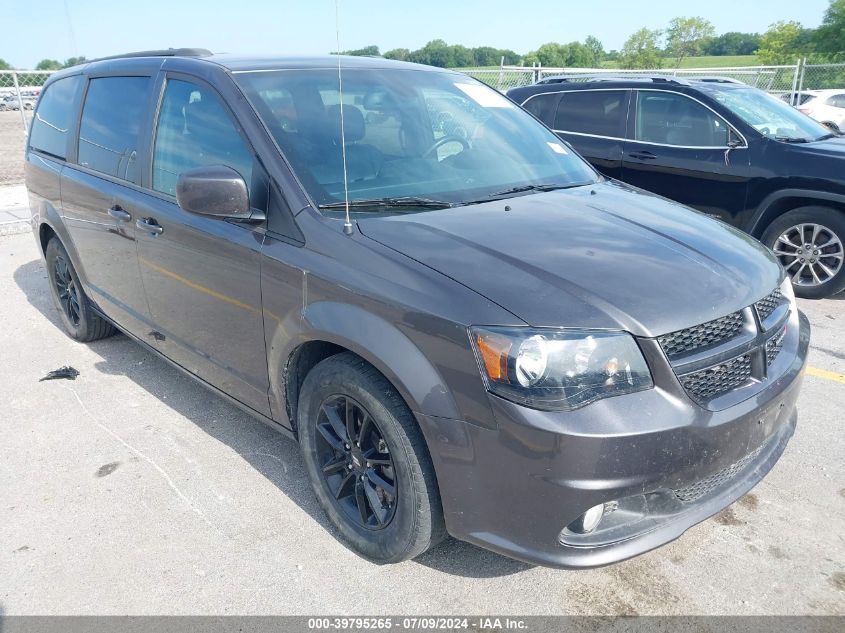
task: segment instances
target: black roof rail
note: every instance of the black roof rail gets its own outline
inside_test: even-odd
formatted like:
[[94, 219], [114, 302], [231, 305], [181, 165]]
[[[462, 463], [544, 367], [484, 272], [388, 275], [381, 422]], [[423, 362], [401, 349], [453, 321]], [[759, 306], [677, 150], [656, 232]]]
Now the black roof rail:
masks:
[[562, 83], [575, 81], [588, 82], [621, 81], [649, 81], [655, 83], [664, 83], [689, 84], [686, 80], [671, 76], [658, 75], [652, 76], [638, 74], [622, 75], [600, 75], [596, 76], [585, 73], [581, 75], [566, 75], [547, 77], [537, 82], [537, 84], [545, 84]]
[[691, 80], [712, 83], [720, 83], [739, 84], [743, 84], [744, 82], [730, 77], [718, 76], [704, 76], [702, 77], [694, 77], [690, 78]]
[[86, 63], [127, 58], [150, 57], [205, 57], [210, 56], [214, 53], [206, 49], [200, 48], [169, 48], [164, 49], [130, 52], [116, 55], [108, 56], [90, 60]]

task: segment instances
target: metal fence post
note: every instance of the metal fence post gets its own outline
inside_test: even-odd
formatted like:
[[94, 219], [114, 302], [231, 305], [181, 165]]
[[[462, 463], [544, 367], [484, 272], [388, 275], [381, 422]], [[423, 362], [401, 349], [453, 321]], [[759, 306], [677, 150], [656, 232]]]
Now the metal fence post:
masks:
[[798, 78], [801, 66], [801, 59], [799, 58], [796, 62], [795, 70], [793, 76], [792, 88], [790, 100], [790, 105], [795, 106], [798, 100], [798, 95], [796, 91], [797, 86], [798, 82]]
[[502, 56], [500, 62], [500, 69], [497, 86], [497, 90], [501, 91], [502, 87], [504, 70], [504, 61], [506, 57]]
[[804, 80], [807, 60], [805, 56], [800, 62], [801, 69], [799, 78], [798, 93], [800, 94], [803, 90]]
[[19, 108], [23, 124], [25, 134], [28, 134], [28, 124], [26, 120], [24, 103], [22, 97], [16, 72], [12, 71], [12, 77], [19, 106]]

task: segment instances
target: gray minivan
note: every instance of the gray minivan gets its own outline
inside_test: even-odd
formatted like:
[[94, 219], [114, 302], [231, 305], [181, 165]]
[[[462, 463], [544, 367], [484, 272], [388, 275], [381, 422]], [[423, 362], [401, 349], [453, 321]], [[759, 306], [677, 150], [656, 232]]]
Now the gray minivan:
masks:
[[499, 93], [457, 72], [370, 58], [263, 59], [214, 56], [199, 50], [167, 50], [101, 60], [52, 75], [39, 100], [26, 152], [26, 177], [35, 234], [45, 259], [52, 294], [68, 334], [87, 342], [121, 331], [270, 425], [298, 439], [317, 498], [345, 543], [370, 560], [393, 563], [419, 555], [448, 534], [521, 560], [562, 567], [590, 567], [618, 561], [661, 545], [730, 504], [760, 481], [782, 454], [795, 428], [797, 400], [810, 332], [777, 259], [752, 238], [702, 214], [602, 177], [562, 140]]

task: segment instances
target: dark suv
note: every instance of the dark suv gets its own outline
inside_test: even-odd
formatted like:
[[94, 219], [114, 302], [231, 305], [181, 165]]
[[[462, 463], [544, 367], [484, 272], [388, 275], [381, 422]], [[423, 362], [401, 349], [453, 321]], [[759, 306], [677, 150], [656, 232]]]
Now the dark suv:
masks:
[[732, 80], [713, 78], [688, 81], [670, 77], [620, 78], [551, 77], [535, 85], [511, 89], [507, 95], [549, 126], [603, 174], [686, 204], [746, 231], [774, 250], [792, 281], [797, 295], [808, 298], [824, 298], [845, 289], [845, 139], [767, 93]]
[[368, 559], [391, 563], [418, 555], [449, 534], [511, 556], [548, 565], [579, 567], [607, 564], [659, 546], [731, 503], [757, 483], [780, 457], [796, 425], [796, 406], [810, 329], [774, 256], [748, 235], [664, 199], [606, 180], [532, 117], [497, 92], [459, 73], [379, 59], [337, 57], [287, 60], [220, 57], [183, 49], [98, 61], [51, 76], [38, 104], [25, 159], [34, 233], [45, 257], [51, 291], [66, 331], [77, 341], [93, 341], [119, 329], [265, 422], [298, 439], [316, 496], [343, 540]]

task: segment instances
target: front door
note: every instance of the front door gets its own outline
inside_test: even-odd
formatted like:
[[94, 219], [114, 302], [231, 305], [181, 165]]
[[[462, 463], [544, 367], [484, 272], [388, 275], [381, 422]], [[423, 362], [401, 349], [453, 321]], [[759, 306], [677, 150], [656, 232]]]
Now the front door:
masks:
[[721, 117], [702, 103], [683, 94], [668, 91], [638, 90], [628, 139], [625, 143], [621, 180], [666, 197], [732, 223], [744, 209], [750, 173], [749, 153], [744, 139]]
[[[251, 186], [254, 155], [218, 94], [204, 83], [168, 77], [159, 112], [152, 156], [152, 192], [132, 202], [139, 208], [137, 235], [139, 263], [155, 328], [149, 341], [175, 362], [260, 413], [269, 415], [267, 358], [265, 346], [260, 281], [261, 250], [264, 238], [264, 229], [183, 211], [175, 201], [176, 183], [179, 173], [198, 166], [224, 164], [237, 170]], [[254, 201], [261, 194], [250, 194]]]

